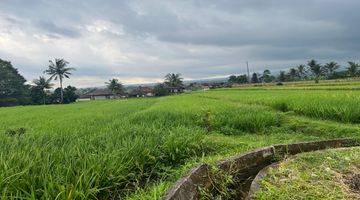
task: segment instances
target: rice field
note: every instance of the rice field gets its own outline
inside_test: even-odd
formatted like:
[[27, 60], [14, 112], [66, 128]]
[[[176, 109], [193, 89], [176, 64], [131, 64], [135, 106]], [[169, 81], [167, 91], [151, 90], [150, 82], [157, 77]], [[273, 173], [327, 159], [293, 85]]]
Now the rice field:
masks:
[[286, 143], [344, 137], [360, 138], [359, 124], [360, 120], [360, 91], [352, 90], [296, 89], [283, 85], [281, 90], [268, 87], [237, 88], [203, 91], [159, 98], [150, 98], [83, 102], [67, 105], [55, 105], [0, 108], [0, 189], [1, 199], [159, 199], [177, 178], [181, 177], [187, 170], [201, 162], [212, 164], [217, 160], [256, 148], [276, 143]]

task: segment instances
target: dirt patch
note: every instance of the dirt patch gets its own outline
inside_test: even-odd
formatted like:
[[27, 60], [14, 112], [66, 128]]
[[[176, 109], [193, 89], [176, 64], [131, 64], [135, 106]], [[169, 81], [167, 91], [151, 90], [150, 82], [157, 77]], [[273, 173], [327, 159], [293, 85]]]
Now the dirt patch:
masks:
[[352, 175], [348, 178], [346, 183], [347, 183], [350, 189], [355, 192], [360, 194], [360, 174], [355, 174], [353, 175]]
[[349, 173], [343, 174], [342, 173], [341, 177], [339, 173], [337, 177], [342, 184], [342, 186], [343, 190], [347, 193], [349, 198], [352, 199], [360, 199], [360, 168], [356, 167], [352, 168]]
[[357, 199], [360, 199], [360, 169], [357, 169], [357, 170], [346, 175], [345, 174], [343, 179], [348, 189], [348, 193], [349, 193], [351, 197], [353, 197]]

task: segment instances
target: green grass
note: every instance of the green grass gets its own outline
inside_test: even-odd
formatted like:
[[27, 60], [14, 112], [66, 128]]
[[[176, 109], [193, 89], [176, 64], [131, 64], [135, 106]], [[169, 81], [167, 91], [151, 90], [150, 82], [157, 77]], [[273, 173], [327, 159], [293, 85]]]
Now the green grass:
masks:
[[324, 151], [307, 153], [299, 155], [292, 159], [287, 160], [281, 163], [278, 168], [272, 168], [264, 179], [260, 181], [261, 189], [255, 193], [255, 199], [341, 199], [356, 199], [360, 197], [359, 189], [360, 173], [360, 147], [353, 147], [355, 148], [343, 149], [336, 149]]
[[[112, 197], [118, 197], [130, 199], [159, 199], [170, 186], [189, 169], [201, 162], [214, 163], [220, 159], [256, 148], [277, 143], [286, 143], [344, 137], [360, 138], [358, 122], [360, 121], [359, 92], [354, 90], [338, 91], [314, 90], [289, 90], [256, 89], [226, 89], [157, 98], [81, 102], [69, 105], [55, 105], [0, 108], [0, 191], [3, 199], [105, 199]], [[11, 136], [7, 134], [8, 130], [17, 130], [22, 127], [27, 131], [21, 136]]]
[[301, 90], [297, 89], [291, 90], [278, 90], [255, 88], [257, 89], [247, 89], [243, 90], [239, 89], [231, 89], [219, 91], [214, 91], [204, 94], [199, 94], [199, 96], [212, 99], [216, 98], [234, 102], [252, 105], [254, 104], [268, 106], [283, 112], [283, 108], [287, 108], [285, 111], [293, 111], [297, 114], [311, 117], [319, 119], [332, 120], [347, 123], [360, 123], [360, 107], [356, 105], [360, 100], [360, 91], [355, 90], [343, 91], [315, 90]]

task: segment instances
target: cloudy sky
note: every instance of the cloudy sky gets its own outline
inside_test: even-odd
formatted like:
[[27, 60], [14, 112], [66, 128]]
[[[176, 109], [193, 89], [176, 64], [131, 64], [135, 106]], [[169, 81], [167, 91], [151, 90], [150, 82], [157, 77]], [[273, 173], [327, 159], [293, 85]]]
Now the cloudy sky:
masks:
[[206, 0], [128, 0], [0, 0], [0, 58], [11, 61], [28, 80], [38, 77], [47, 66], [49, 59], [63, 58], [69, 61], [71, 66], [77, 69], [72, 78], [65, 82], [79, 87], [100, 86], [110, 78], [117, 77], [124, 83], [135, 83], [158, 82], [168, 72], [179, 72], [187, 79], [196, 79], [244, 73], [246, 69], [245, 62], [249, 60], [251, 71], [262, 71], [266, 68], [275, 71], [302, 63], [309, 59], [314, 58], [322, 62], [333, 60], [343, 63], [348, 60], [358, 61], [360, 50], [360, 0]]

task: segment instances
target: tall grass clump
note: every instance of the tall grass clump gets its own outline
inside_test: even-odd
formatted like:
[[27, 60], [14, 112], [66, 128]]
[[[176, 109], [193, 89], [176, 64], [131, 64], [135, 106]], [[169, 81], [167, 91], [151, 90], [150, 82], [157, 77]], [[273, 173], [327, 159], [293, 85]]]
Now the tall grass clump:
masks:
[[[122, 198], [132, 192], [149, 184], [167, 178], [171, 170], [180, 166], [191, 159], [208, 154], [214, 151], [217, 147], [208, 141], [204, 142], [205, 133], [201, 128], [187, 127], [181, 123], [152, 125], [145, 111], [153, 106], [153, 99], [141, 101], [137, 100], [125, 101], [93, 102], [62, 106], [53, 106], [16, 108], [6, 109], [1, 112], [10, 114], [5, 117], [1, 114], [0, 135], [0, 188], [4, 199], [26, 198], [33, 199], [99, 199]], [[7, 129], [15, 130], [26, 127], [27, 133], [18, 138], [5, 133]], [[137, 113], [143, 113], [145, 123], [134, 123]], [[23, 109], [24, 115], [18, 115], [17, 111]], [[54, 111], [57, 111], [57, 115], [49, 118]], [[172, 120], [181, 120], [181, 118], [174, 118]], [[79, 112], [70, 112], [74, 110], [79, 110]]]
[[277, 110], [284, 112], [286, 112], [290, 110], [288, 104], [285, 102], [277, 102], [273, 104], [272, 107]]
[[221, 110], [215, 113], [213, 118], [211, 120], [211, 124], [212, 128], [225, 134], [237, 134], [247, 132], [253, 133], [262, 132], [267, 128], [274, 126], [281, 126], [281, 115], [256, 106], [238, 106], [231, 109], [227, 109]]

